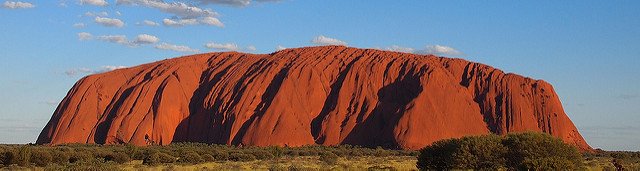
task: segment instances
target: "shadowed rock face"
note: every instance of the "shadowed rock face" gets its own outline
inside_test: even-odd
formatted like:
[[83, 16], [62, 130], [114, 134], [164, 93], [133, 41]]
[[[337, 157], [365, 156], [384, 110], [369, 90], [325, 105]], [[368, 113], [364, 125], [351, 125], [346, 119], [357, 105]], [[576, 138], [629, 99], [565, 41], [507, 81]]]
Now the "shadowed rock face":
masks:
[[540, 131], [549, 133], [584, 150], [590, 149], [564, 111], [558, 97], [549, 83], [507, 73], [489, 66], [458, 59], [337, 46], [324, 46], [283, 50], [270, 54], [257, 55], [231, 52], [202, 54], [171, 59], [84, 77], [76, 83], [58, 107], [37, 140], [38, 144], [86, 143], [109, 144], [131, 143], [138, 145], [159, 144], [164, 145], [174, 142], [201, 142], [223, 144], [262, 146], [298, 146], [312, 144], [332, 145], [341, 144], [394, 147], [408, 149], [418, 149], [440, 139], [492, 133], [501, 134], [524, 131]]

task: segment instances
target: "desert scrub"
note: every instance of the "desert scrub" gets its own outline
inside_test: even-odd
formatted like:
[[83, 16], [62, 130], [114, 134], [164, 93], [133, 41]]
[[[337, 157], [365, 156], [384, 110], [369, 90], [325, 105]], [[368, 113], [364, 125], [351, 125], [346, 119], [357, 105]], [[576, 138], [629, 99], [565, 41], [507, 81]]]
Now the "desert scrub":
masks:
[[417, 167], [421, 170], [439, 170], [462, 169], [487, 170], [494, 170], [504, 168], [511, 170], [572, 170], [582, 168], [583, 158], [576, 148], [563, 142], [559, 139], [543, 133], [537, 133], [529, 132], [524, 133], [509, 134], [505, 136], [490, 135], [465, 137], [457, 139], [450, 139], [438, 141], [420, 150], [420, 154], [418, 158]]

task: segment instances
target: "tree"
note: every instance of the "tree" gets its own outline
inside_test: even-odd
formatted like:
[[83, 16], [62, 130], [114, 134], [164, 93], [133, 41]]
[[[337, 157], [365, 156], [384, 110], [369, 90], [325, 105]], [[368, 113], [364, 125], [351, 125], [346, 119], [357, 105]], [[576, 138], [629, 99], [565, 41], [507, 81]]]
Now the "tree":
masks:
[[507, 161], [507, 167], [522, 170], [573, 170], [579, 168], [582, 164], [582, 157], [576, 148], [564, 143], [563, 141], [548, 134], [541, 133], [525, 132], [527, 133], [508, 134], [503, 140], [503, 145], [509, 149], [506, 157]]
[[417, 167], [421, 170], [439, 170], [462, 169], [487, 170], [496, 170], [502, 168], [507, 168], [511, 170], [571, 170], [579, 168], [582, 163], [582, 156], [575, 147], [564, 143], [561, 140], [544, 133], [539, 133], [527, 132], [523, 133], [509, 134], [503, 137], [492, 135], [465, 137], [457, 139], [450, 139], [438, 141], [420, 150], [420, 154], [418, 157]]
[[505, 162], [504, 156], [507, 150], [504, 146], [502, 146], [500, 137], [493, 135], [484, 135], [486, 136], [465, 137], [458, 139], [451, 139], [438, 141], [422, 149], [418, 158], [417, 167], [422, 170], [468, 169], [475, 169], [477, 170], [490, 169], [494, 170], [504, 166]]

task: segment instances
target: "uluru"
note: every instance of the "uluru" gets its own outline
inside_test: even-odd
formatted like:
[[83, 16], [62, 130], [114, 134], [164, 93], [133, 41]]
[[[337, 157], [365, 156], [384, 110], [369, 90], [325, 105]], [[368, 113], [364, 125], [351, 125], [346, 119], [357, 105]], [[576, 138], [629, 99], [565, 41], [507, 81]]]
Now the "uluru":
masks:
[[77, 81], [59, 105], [37, 139], [37, 143], [54, 145], [67, 143], [165, 145], [175, 142], [197, 142], [249, 146], [288, 146], [349, 144], [371, 147], [380, 146], [390, 148], [419, 149], [438, 140], [472, 135], [495, 134], [530, 131], [545, 132], [581, 149], [591, 149], [567, 115], [552, 85], [544, 81], [504, 72], [490, 66], [461, 59], [340, 46], [320, 46], [287, 49], [268, 54], [251, 54], [235, 52], [208, 53], [174, 58], [87, 76]]

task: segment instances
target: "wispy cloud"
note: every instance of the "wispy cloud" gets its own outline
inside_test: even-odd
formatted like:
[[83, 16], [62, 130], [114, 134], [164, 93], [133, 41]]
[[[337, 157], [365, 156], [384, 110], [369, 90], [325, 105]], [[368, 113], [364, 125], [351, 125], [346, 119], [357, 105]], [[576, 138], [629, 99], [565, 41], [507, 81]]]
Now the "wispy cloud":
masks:
[[396, 45], [392, 45], [392, 46], [385, 48], [385, 50], [399, 52], [410, 53], [414, 53], [415, 49], [408, 47], [404, 47]]
[[251, 45], [249, 46], [247, 46], [246, 51], [253, 52], [251, 51], [256, 51], [257, 49], [255, 46]]
[[218, 18], [210, 17], [205, 17], [201, 19], [189, 18], [191, 19], [163, 19], [163, 23], [165, 26], [176, 27], [181, 27], [189, 25], [200, 25], [198, 24], [207, 25], [220, 27], [224, 27], [224, 24], [217, 19]]
[[145, 20], [136, 24], [138, 25], [153, 26], [159, 26], [160, 24], [156, 22], [148, 20]]
[[3, 133], [10, 132], [22, 132], [20, 133], [29, 132], [37, 132], [41, 130], [43, 128], [40, 126], [36, 126], [36, 124], [24, 124], [20, 125], [13, 124], [9, 125], [6, 125], [0, 126], [0, 132], [5, 132]]
[[95, 18], [94, 21], [99, 24], [108, 27], [123, 27], [125, 23], [119, 19], [112, 18], [100, 17], [99, 16]]
[[78, 28], [82, 28], [86, 27], [86, 24], [82, 23], [77, 23], [73, 24], [73, 27]]
[[210, 42], [204, 45], [204, 46], [209, 49], [212, 49], [218, 51], [237, 51], [252, 52], [257, 50], [256, 46], [250, 45], [245, 48], [242, 48], [236, 44], [234, 43], [220, 43]]
[[219, 19], [212, 17], [204, 17], [204, 18], [200, 20], [200, 24], [201, 23], [205, 25], [215, 26], [220, 27], [224, 27], [224, 25]]
[[42, 103], [53, 106], [57, 105], [59, 102], [60, 101], [54, 100], [49, 100], [47, 101], [43, 101]]
[[90, 12], [86, 12], [85, 11], [84, 16], [89, 17], [94, 17], [98, 16], [101, 17], [105, 17], [109, 15], [108, 12], [102, 11], [104, 12], [92, 12], [88, 11]]
[[458, 50], [451, 47], [440, 45], [428, 45], [426, 46], [422, 49], [415, 49], [410, 47], [406, 47], [395, 45], [393, 45], [385, 48], [381, 48], [377, 47], [372, 49], [374, 49], [391, 51], [408, 53], [421, 54], [428, 54], [437, 55], [444, 56], [442, 55], [449, 56], [456, 56], [464, 54]]
[[58, 6], [61, 7], [66, 7], [64, 8], [68, 7], [67, 2], [66, 4], [66, 0], [59, 0]]
[[95, 39], [112, 43], [115, 43], [123, 45], [130, 47], [137, 47], [143, 45], [151, 44], [155, 44], [161, 40], [157, 37], [153, 35], [145, 34], [139, 34], [135, 39], [131, 41], [124, 35], [107, 35], [95, 36], [90, 33], [84, 32], [80, 32], [82, 33], [78, 33], [78, 39], [82, 41], [91, 40]]
[[102, 66], [98, 68], [94, 69], [88, 68], [80, 68], [70, 69], [64, 72], [65, 75], [72, 77], [79, 75], [85, 75], [101, 73], [115, 70], [124, 68], [128, 68], [125, 66], [119, 66], [105, 65], [107, 66]]
[[103, 36], [98, 36], [96, 39], [113, 43], [122, 44], [120, 45], [134, 46], [134, 44], [129, 41], [125, 35], [101, 35]]
[[85, 4], [87, 5], [102, 6], [106, 6], [109, 4], [104, 0], [80, 0], [80, 4], [85, 5]]
[[81, 41], [89, 40], [93, 39], [93, 35], [89, 33], [85, 32], [82, 32], [77, 34], [78, 35], [78, 39]]
[[5, 1], [2, 6], [3, 8], [10, 9], [20, 9], [33, 8], [36, 6], [33, 4], [28, 2], [14, 1]]
[[205, 47], [211, 49], [222, 51], [239, 51], [240, 49], [237, 44], [231, 43], [217, 43], [212, 42], [205, 44]]
[[458, 50], [448, 46], [440, 45], [429, 45], [424, 48], [424, 49], [416, 51], [416, 53], [421, 54], [430, 54], [444, 56], [456, 56], [464, 54]]
[[181, 45], [177, 45], [166, 43], [162, 43], [155, 46], [156, 49], [168, 50], [180, 52], [186, 52], [195, 53], [200, 51], [198, 49], [194, 49], [187, 46]]
[[[205, 4], [219, 4], [232, 6], [237, 7], [243, 7], [248, 6], [252, 4], [252, 0], [198, 0], [196, 1]], [[257, 2], [279, 2], [283, 0], [281, 0], [254, 0]]]
[[326, 37], [322, 35], [315, 37], [312, 41], [312, 43], [319, 45], [347, 45], [347, 43], [341, 40], [340, 40], [333, 38]]
[[287, 48], [281, 45], [279, 45], [276, 47], [276, 51], [278, 51], [282, 50], [287, 49]]
[[158, 0], [117, 0], [115, 4], [122, 5], [138, 5], [151, 8], [157, 9], [161, 11], [166, 13], [173, 14], [181, 18], [196, 18], [208, 16], [214, 17], [219, 15], [210, 9], [204, 9], [181, 2], [165, 2]]
[[158, 42], [159, 42], [160, 39], [155, 36], [146, 34], [141, 34], [136, 37], [136, 39], [132, 42], [135, 44], [154, 44]]
[[188, 25], [196, 25], [200, 23], [196, 20], [198, 19], [180, 19], [176, 20], [168, 19], [163, 19], [163, 24], [166, 26], [176, 27], [180, 27]]

